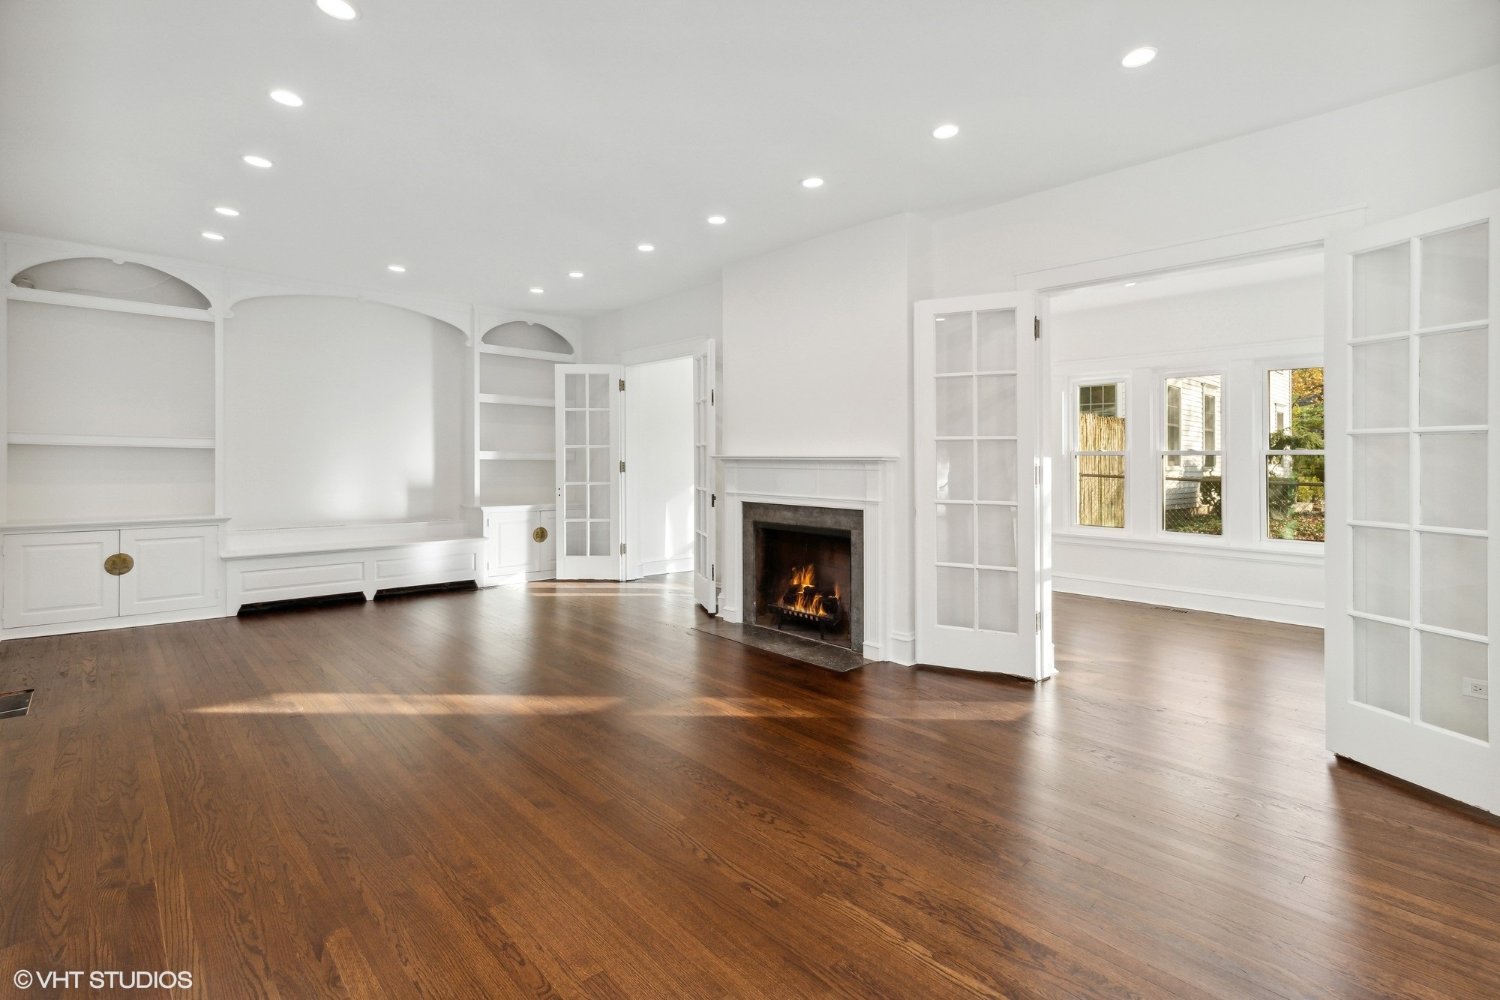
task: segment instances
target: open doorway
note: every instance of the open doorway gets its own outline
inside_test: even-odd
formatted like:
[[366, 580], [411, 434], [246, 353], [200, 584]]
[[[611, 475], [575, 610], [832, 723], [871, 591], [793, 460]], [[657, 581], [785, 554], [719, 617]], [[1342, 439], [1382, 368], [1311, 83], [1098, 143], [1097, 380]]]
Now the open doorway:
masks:
[[687, 356], [629, 366], [625, 373], [626, 447], [626, 574], [629, 579], [692, 571], [694, 564], [695, 516], [694, 506], [694, 382], [693, 357]]
[[1051, 372], [1048, 452], [1053, 456], [1053, 576], [1056, 591], [1321, 627], [1324, 599], [1323, 257], [1320, 249], [1196, 267], [1076, 287], [1049, 295]]

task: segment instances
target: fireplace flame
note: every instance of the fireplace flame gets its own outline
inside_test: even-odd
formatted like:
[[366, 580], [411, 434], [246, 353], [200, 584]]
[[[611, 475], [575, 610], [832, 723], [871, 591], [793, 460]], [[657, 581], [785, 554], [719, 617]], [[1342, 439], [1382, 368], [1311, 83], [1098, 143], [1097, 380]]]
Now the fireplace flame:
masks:
[[[814, 563], [792, 568], [784, 600], [775, 605], [783, 610], [806, 616], [821, 618], [834, 618], [833, 613], [825, 608], [825, 595], [817, 591]], [[834, 601], [840, 600], [839, 588], [835, 585], [831, 596]]]

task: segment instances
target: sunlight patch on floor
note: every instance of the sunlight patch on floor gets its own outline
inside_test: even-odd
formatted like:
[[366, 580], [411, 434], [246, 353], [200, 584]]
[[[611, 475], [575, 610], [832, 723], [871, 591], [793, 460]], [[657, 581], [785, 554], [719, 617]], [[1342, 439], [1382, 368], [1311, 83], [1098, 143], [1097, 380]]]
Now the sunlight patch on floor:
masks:
[[506, 716], [523, 717], [572, 716], [612, 712], [628, 716], [670, 718], [768, 718], [781, 719], [842, 717], [880, 720], [1017, 721], [1030, 713], [1031, 705], [1020, 702], [922, 700], [875, 705], [855, 703], [830, 705], [826, 710], [772, 698], [727, 698], [700, 696], [647, 705], [631, 704], [619, 696], [531, 695], [521, 694], [384, 694], [321, 692], [286, 692], [247, 700], [195, 708], [193, 713], [209, 715], [313, 715]]

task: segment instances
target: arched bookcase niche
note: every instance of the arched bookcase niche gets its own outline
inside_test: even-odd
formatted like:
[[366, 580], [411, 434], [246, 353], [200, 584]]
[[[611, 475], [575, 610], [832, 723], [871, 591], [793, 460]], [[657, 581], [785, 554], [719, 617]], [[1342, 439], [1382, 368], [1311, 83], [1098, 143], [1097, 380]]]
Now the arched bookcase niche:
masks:
[[211, 302], [204, 293], [183, 279], [152, 266], [128, 260], [113, 260], [101, 257], [75, 257], [36, 263], [12, 275], [11, 284], [22, 289], [106, 298], [118, 301], [192, 309], [210, 309]]
[[370, 299], [312, 294], [264, 295], [237, 301], [223, 328], [225, 506], [232, 517], [231, 542], [243, 532], [358, 525], [429, 523], [457, 519], [466, 494], [465, 403], [470, 349], [460, 328], [426, 313]]
[[351, 312], [367, 307], [377, 313], [383, 310], [410, 315], [431, 322], [432, 328], [450, 332], [469, 344], [470, 336], [460, 316], [455, 312], [451, 315], [443, 315], [443, 310], [423, 308], [415, 304], [374, 296], [346, 294], [338, 291], [310, 290], [280, 290], [268, 285], [253, 291], [246, 292], [233, 290], [224, 317], [227, 323], [232, 323], [238, 312], [248, 306], [259, 308], [260, 303], [277, 300], [284, 304], [276, 308], [297, 312], [297, 302], [307, 302], [309, 311], [324, 311], [339, 308], [336, 303], [345, 303]]
[[551, 327], [542, 323], [522, 320], [511, 320], [492, 327], [481, 338], [484, 345], [515, 350], [539, 352], [547, 354], [575, 355], [574, 345], [565, 337]]

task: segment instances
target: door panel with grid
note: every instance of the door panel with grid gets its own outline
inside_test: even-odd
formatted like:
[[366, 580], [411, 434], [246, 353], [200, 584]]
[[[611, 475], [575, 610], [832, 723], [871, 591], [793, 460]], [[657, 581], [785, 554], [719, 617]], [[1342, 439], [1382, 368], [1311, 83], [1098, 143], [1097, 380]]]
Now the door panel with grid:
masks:
[[560, 365], [555, 368], [556, 388], [558, 493], [557, 541], [558, 577], [562, 579], [622, 579], [623, 570], [620, 527], [622, 523], [622, 401], [623, 367], [586, 365]]
[[1042, 591], [1038, 565], [1037, 403], [1032, 309], [1029, 295], [1006, 295], [919, 303], [916, 312], [916, 361], [915, 368], [918, 601], [917, 656], [921, 662], [1034, 676], [1044, 668], [1039, 636]]
[[1492, 811], [1500, 810], [1500, 752], [1496, 752], [1497, 713], [1486, 693], [1493, 679], [1489, 634], [1496, 612], [1496, 559], [1489, 537], [1496, 497], [1497, 460], [1490, 426], [1499, 379], [1488, 343], [1500, 263], [1495, 220], [1500, 192], [1370, 229], [1329, 250], [1330, 289], [1336, 321], [1329, 333], [1330, 417], [1343, 425], [1329, 445], [1342, 444], [1346, 471], [1338, 479], [1338, 528], [1330, 518], [1328, 676], [1329, 746], [1336, 752]]

